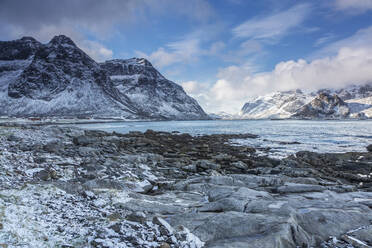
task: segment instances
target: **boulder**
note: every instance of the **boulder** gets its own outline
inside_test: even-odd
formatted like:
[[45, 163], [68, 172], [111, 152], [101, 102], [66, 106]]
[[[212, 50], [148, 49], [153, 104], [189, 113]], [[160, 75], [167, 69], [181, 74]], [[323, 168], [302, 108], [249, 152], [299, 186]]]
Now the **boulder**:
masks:
[[372, 144], [371, 144], [366, 147], [367, 151], [372, 152]]

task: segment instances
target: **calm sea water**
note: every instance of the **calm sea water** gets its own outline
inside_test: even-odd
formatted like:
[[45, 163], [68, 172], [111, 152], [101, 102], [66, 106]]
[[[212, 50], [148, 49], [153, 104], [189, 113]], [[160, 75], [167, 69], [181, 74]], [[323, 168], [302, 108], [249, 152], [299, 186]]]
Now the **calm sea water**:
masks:
[[[143, 122], [122, 122], [98, 124], [78, 124], [77, 126], [88, 129], [97, 129], [112, 132], [126, 133], [130, 131], [139, 131], [143, 132], [148, 129], [152, 129], [158, 131], [178, 131], [182, 133], [189, 133], [192, 135], [213, 134], [230, 133], [250, 133], [259, 135], [259, 139], [234, 140], [233, 143], [238, 144], [252, 145], [257, 148], [262, 148], [271, 147], [270, 155], [276, 157], [281, 157], [302, 150], [306, 150], [320, 152], [336, 152], [359, 151], [365, 151], [368, 144], [372, 144], [372, 120], [361, 120], [335, 121], [331, 120], [319, 121], [291, 120], [216, 120], [212, 121], [165, 121]], [[283, 142], [298, 142], [301, 144], [283, 144]]]

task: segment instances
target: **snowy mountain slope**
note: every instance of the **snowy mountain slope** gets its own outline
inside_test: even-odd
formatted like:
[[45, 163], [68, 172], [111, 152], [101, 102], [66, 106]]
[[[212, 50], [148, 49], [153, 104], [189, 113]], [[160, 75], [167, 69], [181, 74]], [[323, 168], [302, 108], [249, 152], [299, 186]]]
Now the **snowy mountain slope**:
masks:
[[241, 117], [237, 114], [232, 114], [222, 111], [221, 112], [213, 113], [208, 113], [208, 114], [211, 119], [215, 119], [220, 120], [218, 119], [229, 120], [238, 119]]
[[242, 118], [252, 119], [275, 118], [289, 118], [293, 114], [300, 108], [307, 103], [311, 101], [311, 97], [305, 94], [300, 90], [296, 90], [294, 91], [276, 92], [266, 95], [257, 97], [250, 101], [245, 104], [241, 110], [239, 114]]
[[[78, 48], [70, 38], [62, 35], [54, 37], [48, 44], [42, 44], [29, 37], [7, 42], [0, 42], [0, 115], [13, 116], [72, 116], [119, 117], [133, 119], [137, 118], [186, 119], [196, 119], [205, 118], [205, 114], [196, 101], [189, 97], [174, 84], [164, 78], [151, 65], [141, 67], [141, 71], [133, 71], [134, 66], [128, 62], [128, 70], [122, 76], [140, 76], [141, 83], [143, 78], [156, 78], [156, 83], [149, 85], [140, 83], [128, 88], [127, 85], [120, 87], [115, 77], [111, 80], [110, 73], [105, 66], [99, 64]], [[144, 99], [155, 99], [150, 103]]]
[[[110, 80], [100, 66], [73, 43], [71, 39], [61, 35], [53, 38], [49, 43], [44, 45], [28, 38], [9, 42], [1, 42], [0, 47], [8, 48], [0, 50], [5, 52], [1, 54], [0, 71], [1, 90], [0, 95], [0, 115], [19, 116], [63, 116], [86, 115], [99, 115], [103, 116], [114, 115], [134, 116], [135, 110], [130, 105], [128, 100], [110, 97], [116, 94], [110, 86]], [[24, 60], [12, 60], [10, 54], [17, 58], [21, 58]], [[12, 51], [9, 44], [14, 45]]]
[[336, 94], [344, 101], [352, 99], [360, 99], [372, 96], [372, 83], [368, 83], [360, 86], [356, 85], [351, 85], [347, 87], [339, 89], [322, 89], [317, 92], [318, 93], [325, 92], [323, 93], [333, 94], [331, 95]]
[[357, 99], [351, 99], [344, 101], [347, 102], [351, 112], [351, 115], [354, 116], [358, 117], [359, 116], [363, 117], [364, 116], [370, 118], [372, 118], [372, 96], [369, 97], [368, 97]]
[[185, 93], [182, 87], [168, 80], [164, 77], [154, 68], [150, 62], [145, 59], [133, 58], [125, 60], [111, 60], [101, 64], [101, 67], [107, 71], [116, 89], [122, 94], [127, 96], [130, 100], [142, 114], [152, 117], [161, 117], [167, 119], [205, 119], [209, 118], [196, 101]]
[[304, 93], [300, 90], [293, 91], [277, 92], [258, 97], [247, 102], [243, 107], [240, 113], [241, 118], [252, 119], [277, 118], [288, 118], [292, 117], [299, 118], [372, 118], [372, 105], [371, 101], [372, 93], [372, 83], [360, 86], [354, 85], [339, 89], [322, 89], [315, 92]]

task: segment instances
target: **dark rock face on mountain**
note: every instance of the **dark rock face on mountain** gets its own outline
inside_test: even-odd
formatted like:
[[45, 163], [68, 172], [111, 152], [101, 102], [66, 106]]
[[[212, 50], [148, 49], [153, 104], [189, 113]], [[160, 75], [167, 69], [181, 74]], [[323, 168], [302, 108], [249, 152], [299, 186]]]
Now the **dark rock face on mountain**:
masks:
[[[13, 116], [71, 116], [120, 117], [134, 119], [138, 118], [145, 119], [151, 118], [155, 119], [205, 119], [206, 115], [197, 102], [187, 95], [181, 87], [165, 79], [153, 68], [149, 62], [142, 66], [128, 66], [125, 72], [110, 66], [110, 62], [100, 65], [78, 48], [70, 38], [61, 35], [54, 37], [48, 44], [42, 44], [32, 38], [28, 37], [13, 41], [5, 42], [0, 42], [0, 115]], [[132, 85], [129, 90], [123, 90], [116, 81], [109, 79], [113, 72], [119, 75], [142, 75], [137, 86]], [[141, 100], [135, 101], [137, 97], [130, 95], [140, 91], [143, 97], [154, 101], [150, 103]], [[148, 84], [143, 84], [143, 78], [147, 78]], [[140, 59], [122, 60], [125, 61], [140, 61]], [[141, 105], [143, 101], [146, 105]]]
[[372, 97], [372, 83], [371, 83], [360, 86], [357, 86], [353, 85], [348, 87], [336, 90], [326, 89], [322, 89], [317, 92], [319, 93], [337, 94], [344, 101], [352, 99], [360, 99], [370, 97]]
[[35, 54], [42, 46], [42, 44], [31, 37], [24, 37], [18, 40], [1, 42], [0, 51], [0, 60], [23, 60], [29, 58], [30, 56]]
[[303, 106], [293, 117], [316, 118], [325, 118], [329, 117], [338, 118], [344, 118], [349, 116], [350, 112], [348, 106], [341, 98], [336, 95], [330, 95], [326, 93], [321, 93], [316, 97], [309, 103]]
[[168, 80], [164, 77], [154, 68], [150, 62], [142, 58], [133, 58], [125, 60], [111, 60], [101, 64], [101, 67], [107, 71], [116, 89], [122, 94], [128, 96], [131, 101], [142, 114], [151, 117], [162, 117], [166, 119], [204, 119], [208, 118], [196, 101], [185, 93], [182, 87]]

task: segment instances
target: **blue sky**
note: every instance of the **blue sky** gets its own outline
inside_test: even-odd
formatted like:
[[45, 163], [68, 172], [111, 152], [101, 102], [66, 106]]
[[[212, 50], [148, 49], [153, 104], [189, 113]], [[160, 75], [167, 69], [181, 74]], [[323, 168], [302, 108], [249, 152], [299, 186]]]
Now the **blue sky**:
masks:
[[5, 24], [0, 27], [1, 40], [18, 38], [24, 35], [29, 35], [46, 42], [57, 34], [67, 34], [84, 50], [95, 59], [101, 61], [113, 58], [145, 57], [167, 78], [182, 85], [187, 92], [197, 99], [208, 112], [216, 112], [220, 111], [237, 112], [248, 98], [274, 91], [300, 88], [312, 90], [324, 87], [342, 87], [352, 84], [361, 84], [372, 81], [371, 51], [372, 47], [372, 0], [296, 0], [263, 0], [259, 1], [247, 0], [159, 0], [95, 1], [91, 0], [73, 1], [44, 1], [40, 0], [18, 1], [19, 7], [15, 1], [5, 0], [0, 4], [0, 20]]

